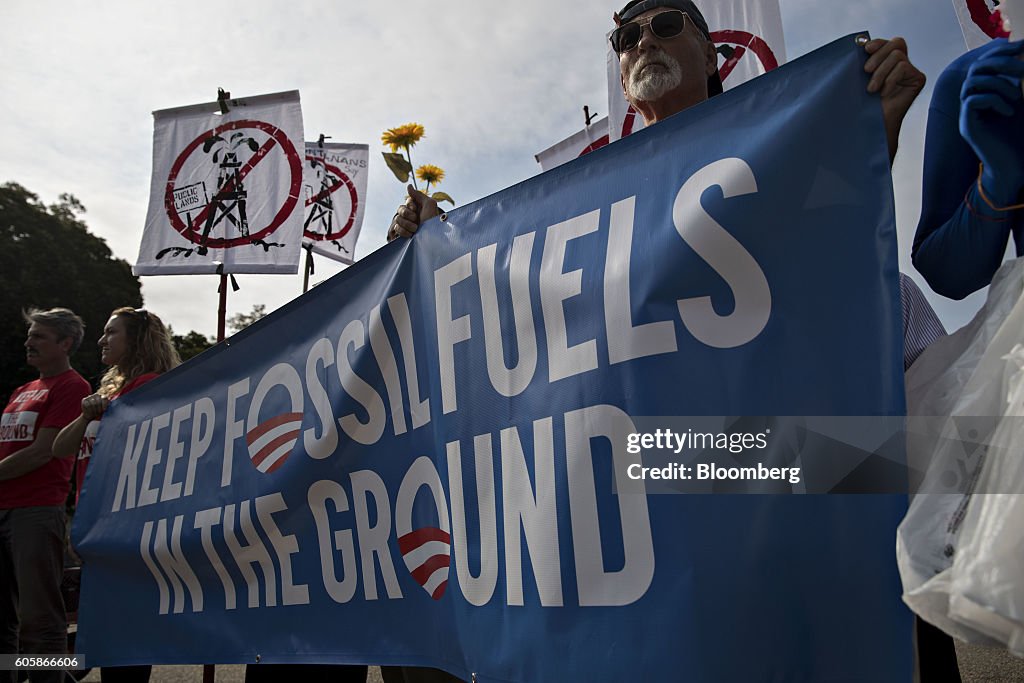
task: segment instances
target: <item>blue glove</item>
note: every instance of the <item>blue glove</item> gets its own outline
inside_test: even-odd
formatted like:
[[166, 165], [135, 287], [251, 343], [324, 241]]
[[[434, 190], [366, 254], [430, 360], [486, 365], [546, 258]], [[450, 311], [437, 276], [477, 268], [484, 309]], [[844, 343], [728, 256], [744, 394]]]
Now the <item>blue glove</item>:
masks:
[[1008, 42], [1002, 39], [993, 41], [991, 49], [982, 53], [969, 69], [962, 87], [959, 126], [961, 135], [974, 151], [983, 164], [981, 181], [985, 194], [998, 206], [1017, 204], [1024, 184], [1024, 94], [1021, 83], [1024, 76], [1024, 62], [1019, 58], [1024, 52], [1024, 41]]

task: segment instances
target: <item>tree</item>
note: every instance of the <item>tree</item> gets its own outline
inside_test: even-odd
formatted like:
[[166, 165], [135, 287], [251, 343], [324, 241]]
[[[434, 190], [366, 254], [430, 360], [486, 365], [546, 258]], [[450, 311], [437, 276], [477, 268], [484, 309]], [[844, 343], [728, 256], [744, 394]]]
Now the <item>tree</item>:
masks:
[[121, 306], [141, 307], [141, 286], [127, 262], [114, 257], [105, 240], [89, 233], [87, 226], [79, 217], [86, 209], [73, 195], [61, 194], [57, 203], [46, 207], [35, 194], [14, 182], [0, 185], [0, 281], [4, 294], [0, 299], [0, 393], [5, 401], [15, 387], [36, 377], [35, 370], [25, 363], [24, 342], [27, 329], [20, 312], [27, 307], [48, 308], [62, 306], [74, 310], [86, 323], [85, 337], [71, 364], [88, 379], [96, 380], [103, 371], [96, 342], [112, 310]]
[[198, 355], [214, 345], [214, 341], [196, 331], [191, 331], [184, 335], [178, 335], [174, 334], [172, 329], [172, 341], [182, 361], [186, 361]]
[[248, 314], [239, 313], [226, 318], [226, 324], [231, 330], [233, 334], [238, 333], [249, 326], [267, 315], [265, 304], [254, 304], [252, 311]]

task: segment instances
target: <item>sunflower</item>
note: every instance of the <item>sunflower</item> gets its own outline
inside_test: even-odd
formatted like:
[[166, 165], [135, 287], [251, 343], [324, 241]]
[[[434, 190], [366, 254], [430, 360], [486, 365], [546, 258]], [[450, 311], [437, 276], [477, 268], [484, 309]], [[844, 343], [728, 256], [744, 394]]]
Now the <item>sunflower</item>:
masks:
[[424, 135], [425, 130], [423, 126], [417, 123], [409, 123], [393, 128], [387, 130], [382, 134], [381, 139], [384, 144], [390, 146], [393, 153], [403, 148], [407, 149], [415, 145]]
[[445, 174], [443, 169], [437, 166], [429, 164], [425, 164], [416, 169], [416, 177], [427, 184], [439, 184], [443, 179]]

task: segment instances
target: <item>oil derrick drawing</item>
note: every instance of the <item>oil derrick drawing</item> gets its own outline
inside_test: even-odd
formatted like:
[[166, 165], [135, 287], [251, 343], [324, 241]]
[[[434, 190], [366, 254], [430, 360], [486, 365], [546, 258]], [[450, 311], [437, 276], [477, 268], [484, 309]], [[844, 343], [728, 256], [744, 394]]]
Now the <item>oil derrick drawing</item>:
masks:
[[[225, 221], [234, 226], [243, 237], [249, 237], [248, 219], [246, 213], [247, 192], [240, 171], [243, 164], [239, 157], [240, 148], [247, 147], [254, 153], [260, 148], [254, 138], [245, 136], [242, 132], [235, 132], [226, 140], [219, 135], [213, 135], [204, 141], [202, 150], [206, 153], [213, 153], [212, 160], [218, 167], [217, 188], [207, 213], [197, 253], [203, 255], [207, 253], [207, 244], [211, 231]], [[284, 246], [257, 239], [251, 243], [262, 245], [267, 252], [271, 246]]]
[[339, 183], [340, 179], [332, 174], [324, 163], [313, 159], [309, 162], [319, 181], [319, 191], [313, 196], [309, 214], [305, 220], [304, 231], [328, 235], [332, 232], [334, 213], [334, 206], [331, 194], [332, 189]]
[[308, 195], [307, 204], [309, 211], [304, 224], [304, 231], [308, 236], [315, 235], [323, 235], [318, 240], [325, 241], [329, 240], [340, 252], [351, 254], [350, 250], [337, 239], [328, 239], [334, 234], [335, 210], [335, 205], [332, 197], [335, 190], [349, 182], [347, 178], [339, 171], [319, 160], [307, 158], [319, 182], [319, 191], [314, 194], [313, 187], [307, 185], [307, 191]]

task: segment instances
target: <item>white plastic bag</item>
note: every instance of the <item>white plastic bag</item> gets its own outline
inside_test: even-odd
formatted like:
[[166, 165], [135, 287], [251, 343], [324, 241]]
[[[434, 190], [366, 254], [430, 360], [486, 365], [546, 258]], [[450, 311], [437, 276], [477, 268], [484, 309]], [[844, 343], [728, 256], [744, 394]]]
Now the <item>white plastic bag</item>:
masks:
[[1024, 346], [1018, 344], [1009, 355], [1003, 386], [1007, 402], [1005, 414], [994, 435], [978, 485], [962, 527], [962, 541], [953, 563], [949, 610], [950, 618], [999, 641], [1017, 656], [1024, 657]]
[[994, 277], [986, 304], [969, 324], [951, 336], [938, 340], [924, 352], [906, 374], [908, 413], [908, 463], [912, 488], [918, 490], [897, 533], [897, 558], [904, 589], [903, 600], [924, 619], [963, 640], [976, 643], [997, 644], [987, 635], [950, 618], [949, 609], [953, 562], [960, 542], [960, 532], [984, 458], [985, 446], [990, 443], [1006, 406], [1002, 385], [1007, 353], [1024, 338], [1024, 258], [1004, 264]]

